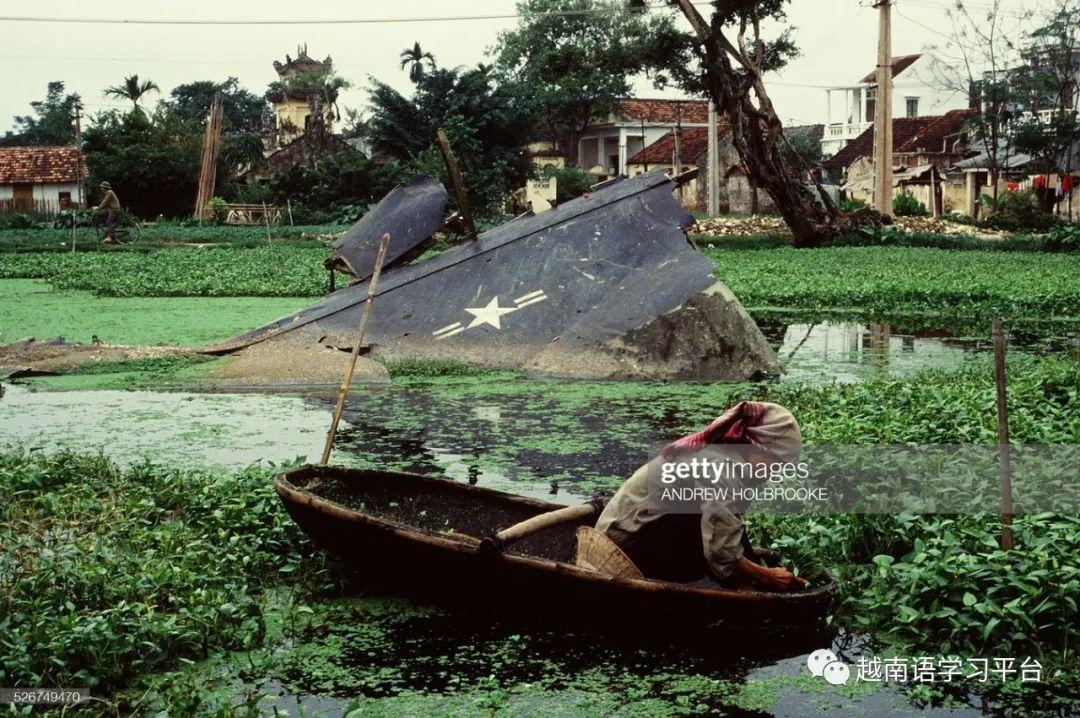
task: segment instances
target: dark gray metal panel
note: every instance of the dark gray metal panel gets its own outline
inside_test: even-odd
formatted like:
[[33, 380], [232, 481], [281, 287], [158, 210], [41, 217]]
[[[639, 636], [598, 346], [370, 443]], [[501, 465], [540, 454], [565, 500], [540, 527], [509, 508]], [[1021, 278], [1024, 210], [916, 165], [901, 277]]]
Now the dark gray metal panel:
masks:
[[389, 233], [390, 241], [383, 267], [389, 267], [414, 255], [442, 226], [448, 195], [442, 184], [436, 180], [425, 176], [416, 176], [408, 183], [392, 190], [331, 246], [359, 280], [366, 279], [372, 275], [382, 235]]
[[[424, 262], [402, 267], [383, 277], [377, 289], [377, 307], [368, 330], [372, 342], [399, 339], [422, 342], [461, 342], [539, 344], [557, 339], [571, 344], [596, 344], [618, 336], [676, 308], [715, 282], [712, 262], [689, 246], [684, 230], [694, 221], [672, 194], [673, 182], [660, 170], [608, 186], [586, 198], [580, 198], [533, 217], [520, 218], [496, 228], [477, 239]], [[343, 289], [294, 314], [213, 347], [210, 351], [228, 351], [312, 323], [324, 332], [350, 331], [358, 325], [368, 285], [363, 281]]]

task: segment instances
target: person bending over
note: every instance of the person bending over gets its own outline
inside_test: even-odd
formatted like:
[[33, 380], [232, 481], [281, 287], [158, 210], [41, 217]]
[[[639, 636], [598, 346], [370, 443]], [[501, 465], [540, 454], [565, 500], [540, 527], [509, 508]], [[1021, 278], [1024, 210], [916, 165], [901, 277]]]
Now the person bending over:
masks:
[[646, 577], [687, 583], [708, 577], [724, 585], [774, 591], [796, 591], [808, 583], [782, 567], [770, 568], [756, 561], [741, 517], [745, 507], [745, 502], [712, 500], [702, 502], [697, 513], [678, 512], [673, 504], [660, 501], [662, 464], [700, 455], [757, 465], [797, 461], [801, 447], [801, 433], [796, 419], [782, 405], [760, 402], [743, 402], [731, 408], [704, 430], [687, 436], [666, 446], [659, 455], [636, 471], [607, 503], [595, 527], [618, 545]]

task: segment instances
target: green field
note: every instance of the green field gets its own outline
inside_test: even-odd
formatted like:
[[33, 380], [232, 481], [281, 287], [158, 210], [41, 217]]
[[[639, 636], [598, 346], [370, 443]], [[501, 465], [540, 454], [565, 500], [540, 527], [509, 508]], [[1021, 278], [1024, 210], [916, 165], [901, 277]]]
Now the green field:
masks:
[[46, 282], [39, 280], [0, 280], [0, 344], [30, 337], [42, 339], [63, 336], [69, 341], [88, 343], [95, 334], [105, 343], [135, 345], [201, 346], [247, 330], [285, 315], [310, 303], [307, 298], [242, 297], [202, 298], [198, 297], [124, 298], [103, 298], [84, 291], [54, 291]]
[[[1013, 318], [1080, 319], [1080, 254], [954, 250], [919, 247], [835, 247], [802, 251], [786, 247], [768, 249], [734, 249], [730, 247], [704, 250], [717, 264], [716, 273], [749, 308], [779, 308], [816, 312], [851, 312], [890, 317], [929, 315], [960, 317], [1000, 315]], [[0, 278], [43, 278], [57, 288], [88, 290], [102, 296], [133, 297], [192, 296], [322, 296], [328, 290], [328, 277], [320, 262], [328, 255], [322, 247], [283, 246], [251, 248], [180, 248], [154, 252], [32, 253], [0, 253]]]

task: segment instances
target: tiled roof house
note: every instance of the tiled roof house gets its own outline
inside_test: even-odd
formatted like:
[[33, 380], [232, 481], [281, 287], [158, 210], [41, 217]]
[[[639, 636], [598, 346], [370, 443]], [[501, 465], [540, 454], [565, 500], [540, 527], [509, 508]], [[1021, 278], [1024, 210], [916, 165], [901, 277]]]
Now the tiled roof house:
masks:
[[86, 176], [86, 168], [79, 149], [74, 147], [33, 146], [29, 147], [0, 147], [0, 212], [32, 212], [54, 213], [70, 206], [83, 204], [81, 192], [82, 182]]

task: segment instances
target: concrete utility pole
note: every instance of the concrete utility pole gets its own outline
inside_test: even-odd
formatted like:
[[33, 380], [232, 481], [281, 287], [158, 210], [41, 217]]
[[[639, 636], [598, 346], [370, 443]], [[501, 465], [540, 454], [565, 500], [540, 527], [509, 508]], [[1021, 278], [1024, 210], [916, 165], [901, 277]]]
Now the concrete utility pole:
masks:
[[75, 115], [74, 120], [75, 130], [74, 141], [77, 152], [77, 162], [76, 173], [78, 188], [78, 193], [77, 204], [81, 207], [85, 207], [88, 203], [86, 194], [85, 179], [83, 173], [84, 161], [83, 157], [82, 144], [81, 113], [83, 106], [81, 101], [81, 97], [77, 97], [74, 106]]
[[892, 214], [893, 174], [892, 170], [893, 148], [892, 105], [892, 86], [893, 82], [891, 36], [891, 12], [892, 0], [876, 0], [873, 6], [879, 10], [879, 34], [874, 131], [874, 207], [881, 213]]
[[708, 121], [707, 191], [707, 210], [710, 217], [719, 214], [719, 182], [717, 110], [714, 102], [710, 99], [708, 107], [709, 112]]
[[[682, 128], [681, 123], [681, 103], [676, 102], [676, 127], [674, 131], [674, 155], [673, 159], [674, 167], [674, 176], [679, 176], [682, 172], [681, 139], [682, 139], [681, 132]], [[678, 196], [681, 204], [683, 199], [683, 186], [681, 183], [677, 189]]]

